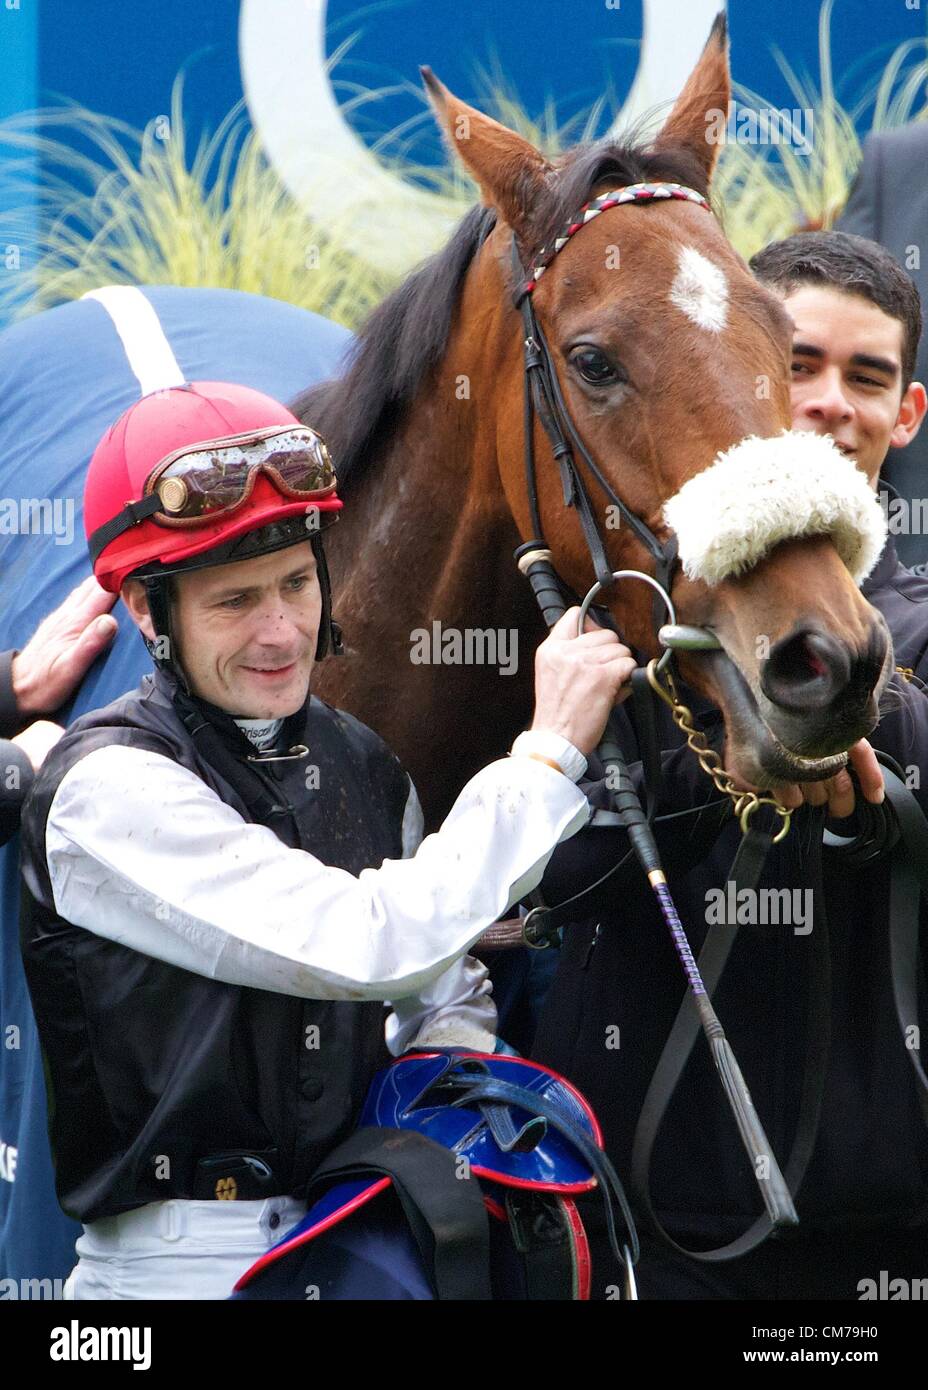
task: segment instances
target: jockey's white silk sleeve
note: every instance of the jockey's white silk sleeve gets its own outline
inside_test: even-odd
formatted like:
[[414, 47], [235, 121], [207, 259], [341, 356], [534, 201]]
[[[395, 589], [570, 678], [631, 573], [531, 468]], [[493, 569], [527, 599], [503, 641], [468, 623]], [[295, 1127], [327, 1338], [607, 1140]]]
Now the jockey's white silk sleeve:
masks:
[[[398, 1055], [413, 1047], [443, 1046], [464, 1047], [477, 1051], [492, 1052], [496, 1041], [497, 1012], [486, 967], [472, 956], [464, 956], [453, 963], [435, 980], [417, 994], [393, 1001], [392, 1010], [386, 1021], [386, 1041], [392, 1053]], [[422, 840], [423, 818], [417, 792], [410, 781], [410, 791], [403, 822], [403, 857], [413, 856]]]
[[65, 774], [53, 799], [46, 830], [46, 850], [56, 909], [63, 918], [94, 933], [190, 971], [231, 983], [310, 998], [347, 999], [398, 999], [421, 992], [476, 940], [484, 929], [539, 882], [555, 845], [586, 824], [590, 803], [568, 778], [533, 759], [504, 759], [487, 766], [466, 785], [439, 831], [424, 838], [413, 858], [386, 861], [355, 876], [281, 843], [269, 828], [246, 822], [196, 775], [161, 754], [113, 744], [91, 752]]

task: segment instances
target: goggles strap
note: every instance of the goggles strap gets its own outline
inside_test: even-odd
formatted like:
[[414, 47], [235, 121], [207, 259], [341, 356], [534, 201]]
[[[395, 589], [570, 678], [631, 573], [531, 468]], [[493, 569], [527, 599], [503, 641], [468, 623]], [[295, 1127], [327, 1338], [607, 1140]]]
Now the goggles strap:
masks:
[[105, 548], [116, 538], [164, 508], [160, 497], [157, 492], [137, 502], [131, 501], [125, 504], [122, 512], [95, 530], [89, 539], [88, 545], [93, 564]]

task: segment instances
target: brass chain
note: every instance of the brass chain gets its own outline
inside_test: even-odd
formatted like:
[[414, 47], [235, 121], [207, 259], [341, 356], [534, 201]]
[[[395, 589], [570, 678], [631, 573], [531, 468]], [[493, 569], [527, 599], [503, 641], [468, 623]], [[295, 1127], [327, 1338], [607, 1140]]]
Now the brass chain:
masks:
[[665, 669], [662, 682], [656, 658], [647, 665], [647, 676], [652, 689], [670, 708], [674, 721], [683, 733], [689, 747], [718, 790], [732, 800], [734, 813], [737, 817], [743, 834], [747, 833], [751, 818], [760, 805], [770, 805], [782, 819], [782, 826], [773, 839], [773, 843], [778, 843], [784, 839], [790, 828], [791, 813], [776, 797], [738, 789], [723, 765], [720, 756], [709, 746], [705, 735], [695, 727], [692, 711], [680, 699], [671, 672]]
[[[777, 844], [784, 839], [790, 827], [791, 812], [773, 795], [764, 796], [739, 790], [731, 777], [725, 770], [720, 757], [709, 745], [705, 735], [695, 727], [691, 710], [681, 701], [670, 670], [658, 673], [658, 662], [655, 658], [647, 666], [647, 676], [652, 689], [670, 708], [674, 721], [683, 733], [689, 747], [718, 790], [732, 800], [734, 813], [738, 817], [742, 833], [747, 833], [751, 817], [761, 805], [770, 805], [782, 819], [782, 825], [772, 842]], [[895, 669], [907, 682], [914, 683], [928, 692], [928, 686], [916, 676], [913, 668], [896, 665]]]
[[895, 665], [895, 671], [905, 679], [907, 683], [912, 683], [924, 692], [928, 693], [928, 685], [919, 677], [915, 673], [914, 668]]

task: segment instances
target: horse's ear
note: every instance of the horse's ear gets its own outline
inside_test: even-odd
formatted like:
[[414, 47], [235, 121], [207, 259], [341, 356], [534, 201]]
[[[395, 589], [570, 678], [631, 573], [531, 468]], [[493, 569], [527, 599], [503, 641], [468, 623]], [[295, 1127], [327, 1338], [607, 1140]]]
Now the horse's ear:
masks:
[[456, 97], [435, 77], [430, 68], [422, 66], [420, 72], [439, 124], [454, 155], [459, 158], [478, 183], [485, 203], [496, 208], [503, 218], [516, 233], [531, 243], [533, 222], [544, 202], [552, 167], [536, 148], [516, 133]]
[[716, 18], [704, 49], [662, 129], [653, 142], [654, 152], [684, 148], [694, 155], [705, 169], [707, 180], [711, 178], [719, 148], [720, 134], [727, 124], [731, 89], [727, 18], [723, 10]]

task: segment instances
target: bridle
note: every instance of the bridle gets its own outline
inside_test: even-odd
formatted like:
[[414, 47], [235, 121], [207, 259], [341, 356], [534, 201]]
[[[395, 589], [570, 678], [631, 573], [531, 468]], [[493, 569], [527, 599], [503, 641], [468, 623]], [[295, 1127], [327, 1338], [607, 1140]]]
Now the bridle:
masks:
[[[591, 764], [594, 778], [606, 771], [611, 803], [632, 847], [605, 876], [552, 911], [535, 895], [522, 931], [529, 945], [550, 944], [560, 925], [568, 923], [573, 903], [598, 889], [634, 853], [645, 872], [687, 978], [688, 990], [649, 1086], [637, 1124], [631, 1159], [635, 1192], [660, 1236], [680, 1253], [710, 1263], [746, 1254], [772, 1233], [798, 1222], [790, 1191], [798, 1190], [815, 1147], [828, 1051], [828, 1009], [816, 1007], [810, 1014], [810, 1058], [799, 1106], [795, 1138], [786, 1166], [787, 1182], [776, 1161], [709, 996], [724, 969], [735, 935], [731, 922], [710, 930], [696, 962], [666, 883], [651, 825], [652, 797], [645, 816], [614, 733], [608, 730]], [[648, 665], [646, 682], [670, 707], [675, 722], [718, 790], [730, 796], [744, 836], [728, 875], [730, 888], [745, 882], [756, 888], [769, 846], [787, 832], [790, 816], [775, 798], [740, 794], [677, 694], [668, 665], [675, 649], [710, 650], [721, 646], [712, 630], [678, 625], [669, 590], [678, 558], [675, 533], [664, 542], [624, 504], [591, 456], [570, 417], [547, 343], [534, 313], [531, 294], [553, 259], [582, 226], [604, 211], [622, 204], [677, 198], [712, 210], [699, 192], [673, 183], [634, 184], [589, 201], [548, 247], [535, 255], [530, 276], [525, 275], [514, 236], [512, 241], [513, 301], [522, 318], [525, 360], [524, 393], [524, 441], [526, 488], [534, 539], [517, 548], [516, 558], [550, 627], [566, 609], [564, 595], [571, 592], [554, 569], [543, 536], [538, 501], [534, 447], [534, 413], [538, 411], [560, 472], [565, 504], [578, 512], [596, 580], [581, 606], [578, 633], [595, 595], [618, 580], [633, 578], [651, 585], [667, 613], [656, 612], [654, 627], [665, 654]], [[686, 1250], [661, 1227], [650, 1198], [650, 1165], [656, 1136], [701, 1028], [705, 1037], [767, 1210], [742, 1236], [717, 1250]], [[873, 857], [902, 834], [904, 848], [894, 854], [889, 914], [893, 991], [901, 1029], [917, 1015], [916, 985], [919, 887], [928, 895], [928, 827], [921, 809], [893, 770], [884, 771], [892, 816], [865, 805], [873, 825], [848, 845], [849, 862]], [[575, 450], [626, 526], [645, 548], [654, 565], [654, 577], [636, 569], [612, 572], [584, 482], [575, 463]], [[815, 933], [822, 999], [830, 990], [827, 926], [823, 917]], [[784, 819], [779, 836], [748, 824], [761, 801], [773, 806]], [[911, 1049], [923, 1114], [928, 1120], [928, 1079]]]
[[[550, 441], [553, 455], [560, 471], [565, 505], [577, 509], [597, 583], [605, 587], [613, 583], [613, 573], [594, 515], [590, 497], [575, 461], [575, 450], [625, 524], [647, 550], [654, 564], [654, 580], [660, 587], [668, 615], [674, 614], [669, 598], [671, 579], [677, 563], [677, 541], [673, 534], [663, 543], [645, 522], [628, 508], [592, 457], [575, 426], [565, 401], [546, 338], [537, 320], [531, 294], [553, 260], [581, 228], [602, 213], [618, 205], [672, 199], [695, 203], [711, 213], [709, 201], [694, 189], [671, 183], [639, 183], [608, 192], [584, 205], [577, 217], [566, 224], [550, 245], [534, 256], [530, 275], [525, 274], [514, 235], [511, 244], [512, 271], [516, 287], [512, 302], [522, 315], [525, 362], [524, 393], [524, 445], [526, 486], [533, 535], [538, 546], [545, 548], [538, 502], [534, 441], [534, 417], [536, 410]], [[698, 630], [715, 648], [719, 644], [705, 629]]]

